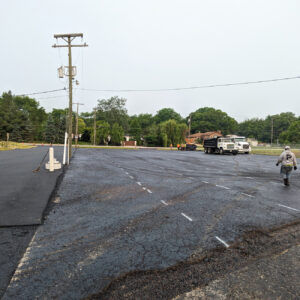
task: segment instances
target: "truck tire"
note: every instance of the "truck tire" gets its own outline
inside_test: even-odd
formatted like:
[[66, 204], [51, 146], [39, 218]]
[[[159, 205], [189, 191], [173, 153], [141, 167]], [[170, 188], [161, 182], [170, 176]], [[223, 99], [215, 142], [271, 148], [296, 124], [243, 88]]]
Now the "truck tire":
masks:
[[223, 148], [220, 148], [219, 153], [222, 155], [224, 155], [224, 151]]
[[204, 148], [204, 153], [207, 154], [208, 154], [208, 149], [206, 148]]
[[245, 152], [245, 154], [249, 154], [249, 152]]
[[235, 151], [232, 152], [233, 155], [237, 155], [239, 153]]

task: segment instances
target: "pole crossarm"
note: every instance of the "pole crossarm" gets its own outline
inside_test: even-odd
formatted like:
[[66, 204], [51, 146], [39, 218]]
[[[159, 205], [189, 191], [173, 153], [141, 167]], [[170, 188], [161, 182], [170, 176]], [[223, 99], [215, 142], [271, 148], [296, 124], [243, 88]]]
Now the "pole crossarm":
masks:
[[79, 37], [83, 38], [83, 33], [71, 33], [67, 34], [54, 34], [54, 38], [64, 38], [75, 37]]
[[[55, 44], [51, 47], [55, 48], [70, 47], [67, 45], [57, 45]], [[87, 47], [88, 46], [85, 42], [84, 44], [78, 45], [71, 45], [71, 47]]]

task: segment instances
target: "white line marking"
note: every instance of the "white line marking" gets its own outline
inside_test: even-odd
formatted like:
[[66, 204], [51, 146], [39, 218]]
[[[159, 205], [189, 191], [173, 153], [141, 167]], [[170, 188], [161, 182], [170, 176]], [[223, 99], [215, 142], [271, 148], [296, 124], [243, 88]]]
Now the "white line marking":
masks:
[[129, 176], [132, 180], [133, 178], [134, 177], [129, 175]]
[[222, 243], [226, 246], [226, 248], [230, 247], [228, 244], [217, 236], [216, 235], [216, 239]]
[[189, 220], [190, 221], [194, 221], [192, 219], [183, 213], [180, 214]]
[[300, 210], [287, 206], [279, 204], [277, 205], [283, 207], [296, 211], [299, 211], [300, 213]]
[[128, 175], [130, 173], [126, 172], [124, 172]]
[[162, 203], [167, 206], [168, 204], [163, 200], [161, 200]]
[[208, 184], [210, 182], [204, 181], [201, 182]]
[[148, 189], [147, 188], [148, 193], [152, 193], [152, 191]]
[[141, 186], [141, 182], [136, 182], [137, 184]]
[[223, 188], [229, 190], [231, 188], [227, 187], [218, 185], [215, 186], [218, 187]]
[[146, 187], [142, 187], [144, 191], [145, 189], [146, 191]]
[[254, 198], [254, 197], [255, 196], [251, 195], [245, 193], [241, 193], [244, 195], [249, 197]]
[[244, 177], [250, 179], [255, 179], [252, 177]]

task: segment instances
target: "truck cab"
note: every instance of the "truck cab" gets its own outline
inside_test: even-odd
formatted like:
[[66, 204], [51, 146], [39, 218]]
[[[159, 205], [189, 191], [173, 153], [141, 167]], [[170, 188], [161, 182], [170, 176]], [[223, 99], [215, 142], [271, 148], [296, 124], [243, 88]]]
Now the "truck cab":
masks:
[[236, 146], [234, 142], [231, 138], [223, 137], [215, 137], [217, 138], [208, 139], [204, 140], [204, 149], [205, 153], [221, 153], [219, 154], [231, 153], [235, 155], [238, 153], [238, 147]]
[[236, 136], [231, 138], [234, 142], [237, 148], [238, 148], [238, 152], [241, 153], [249, 154], [251, 151], [251, 147], [249, 143], [247, 142], [245, 137], [241, 136]]

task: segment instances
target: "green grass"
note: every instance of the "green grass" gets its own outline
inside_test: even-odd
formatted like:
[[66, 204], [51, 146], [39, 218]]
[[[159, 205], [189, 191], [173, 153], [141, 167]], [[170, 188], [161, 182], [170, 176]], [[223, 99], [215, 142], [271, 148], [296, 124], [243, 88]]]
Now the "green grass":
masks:
[[[252, 148], [251, 154], [265, 155], [278, 156], [283, 152], [283, 149], [277, 148]], [[291, 149], [291, 151], [295, 154], [297, 158], [300, 158], [300, 150], [298, 149]]]
[[11, 142], [0, 141], [0, 151], [5, 151], [19, 149], [29, 149], [34, 147], [36, 146], [25, 145], [21, 143]]

